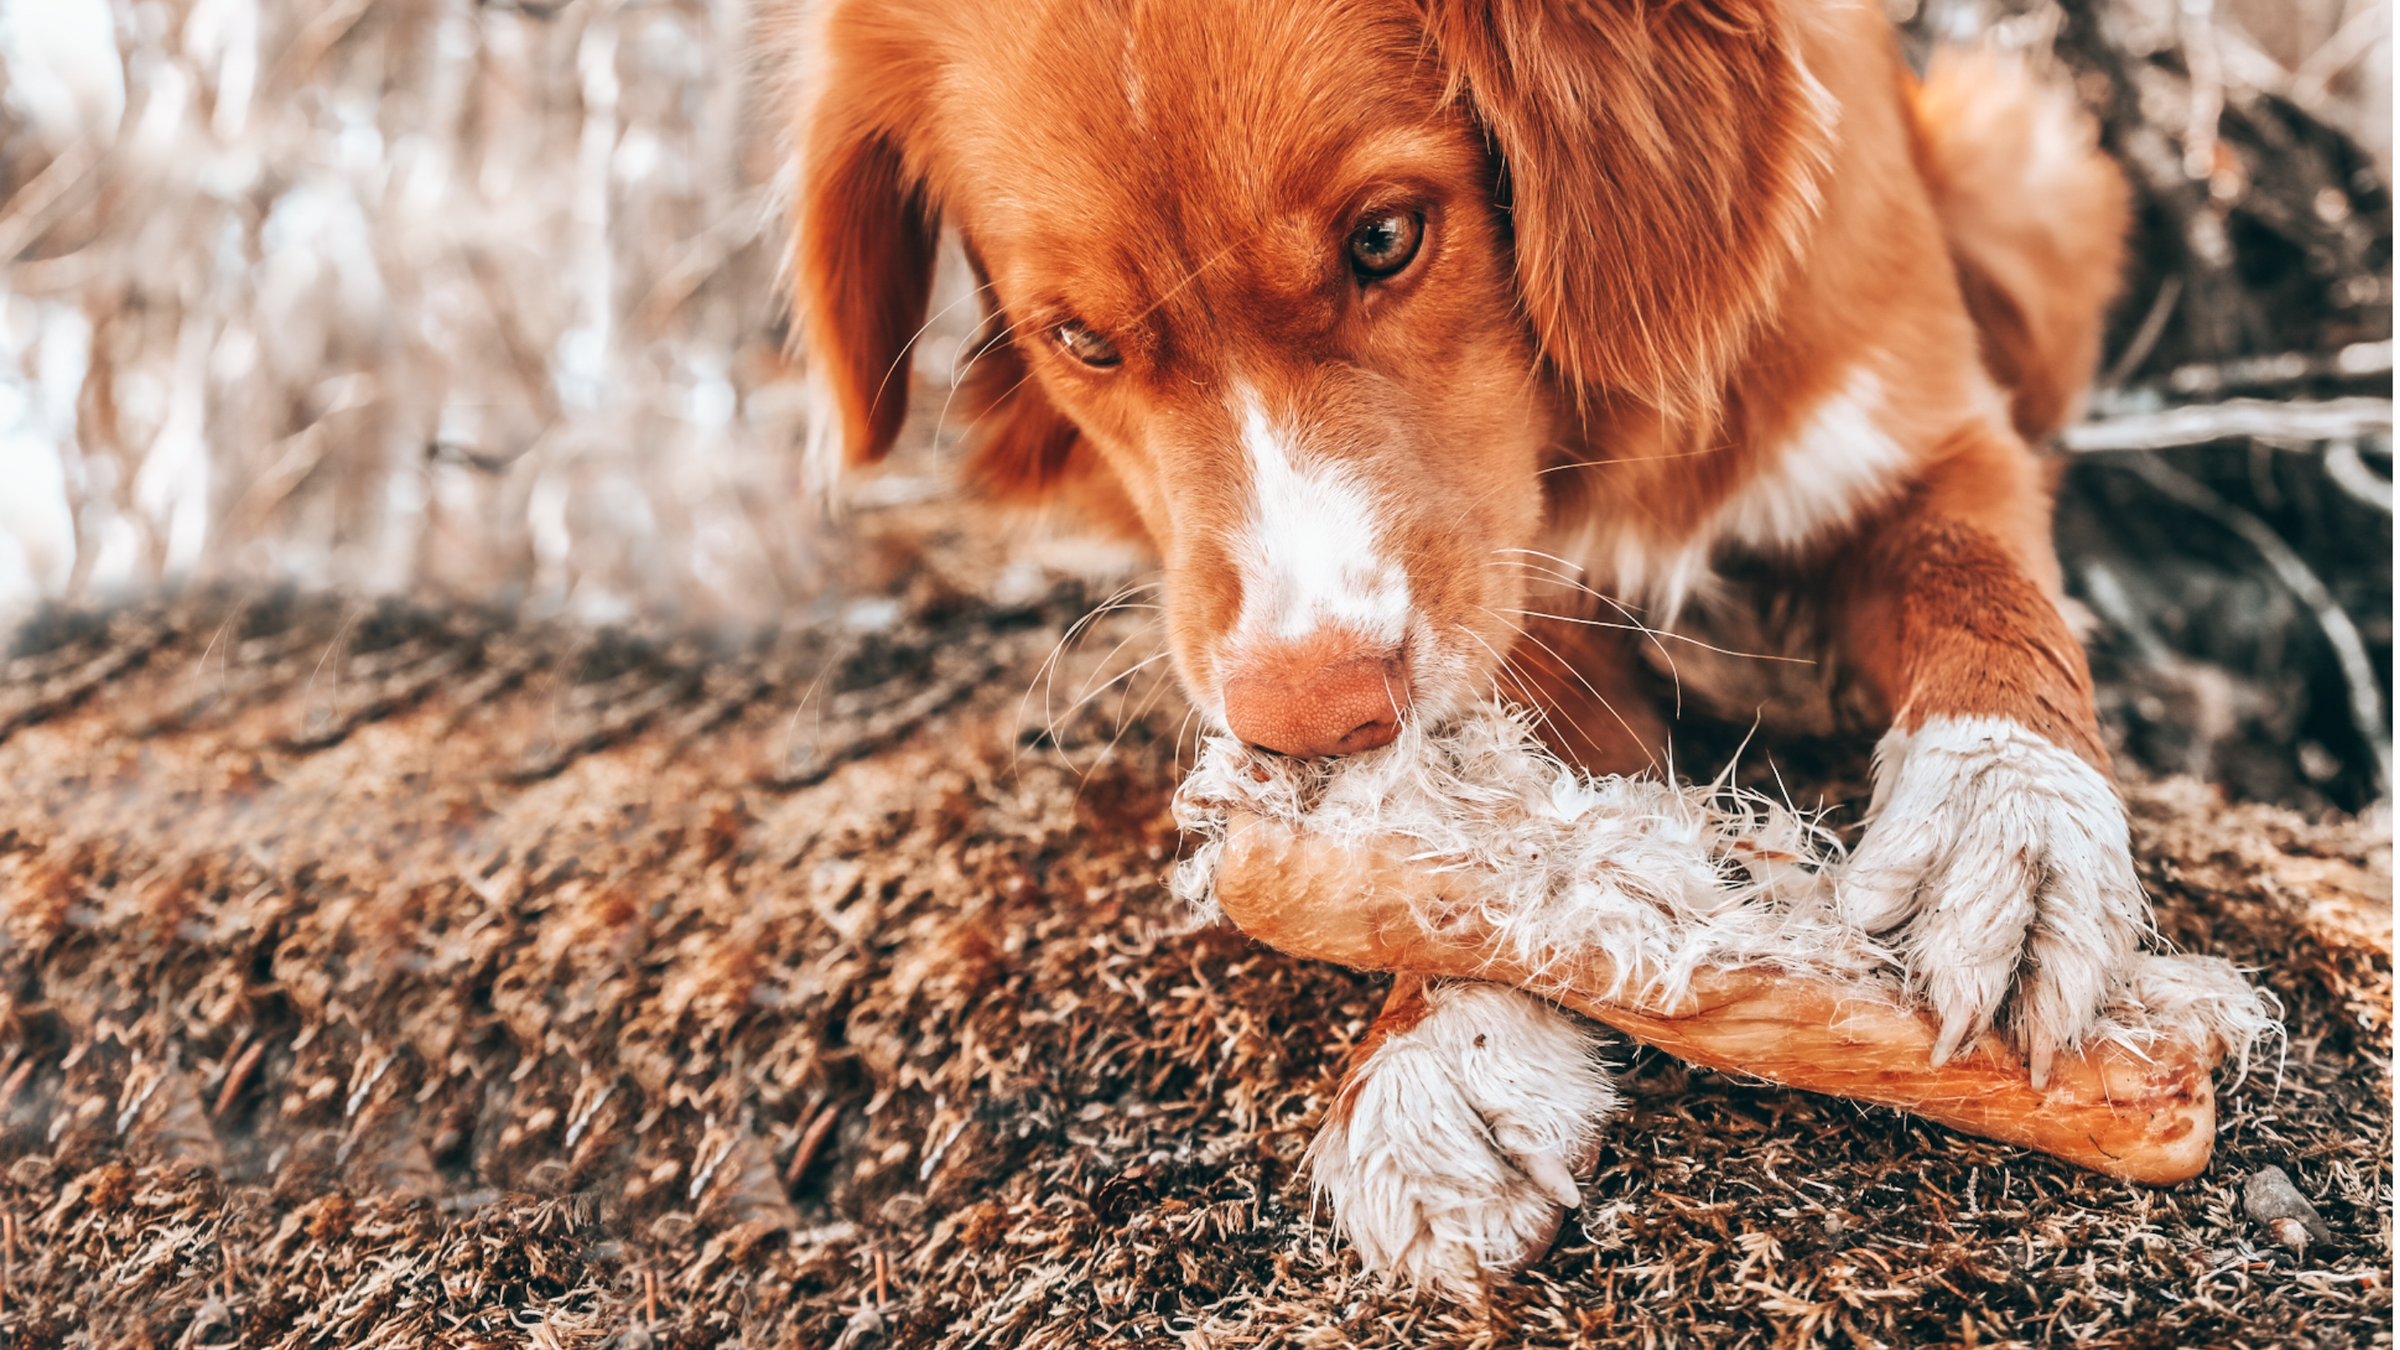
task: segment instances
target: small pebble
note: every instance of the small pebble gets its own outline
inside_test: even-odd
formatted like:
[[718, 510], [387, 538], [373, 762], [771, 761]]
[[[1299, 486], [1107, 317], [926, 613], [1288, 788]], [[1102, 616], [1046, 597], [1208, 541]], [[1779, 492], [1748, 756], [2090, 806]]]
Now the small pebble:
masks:
[[2304, 1255], [2309, 1241], [2331, 1242], [2333, 1235], [2312, 1205], [2297, 1189], [2287, 1174], [2279, 1167], [2269, 1166], [2252, 1175], [2246, 1184], [2244, 1192], [2244, 1208], [2249, 1217], [2267, 1228], [2277, 1242], [2293, 1251], [2296, 1257]]
[[850, 1350], [884, 1334], [886, 1328], [883, 1317], [872, 1305], [862, 1307], [850, 1318], [841, 1335], [834, 1344], [834, 1350]]

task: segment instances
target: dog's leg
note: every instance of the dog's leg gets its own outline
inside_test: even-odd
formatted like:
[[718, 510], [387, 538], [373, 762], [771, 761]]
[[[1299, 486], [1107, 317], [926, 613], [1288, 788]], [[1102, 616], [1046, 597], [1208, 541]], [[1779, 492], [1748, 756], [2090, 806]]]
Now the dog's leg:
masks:
[[2048, 503], [2031, 456], [1999, 432], [1972, 432], [1948, 448], [1912, 495], [1866, 531], [1843, 563], [1835, 624], [1846, 656], [1891, 711], [1891, 728], [1879, 745], [1869, 828], [1838, 886], [1843, 913], [1864, 930], [1893, 933], [1914, 985], [1940, 1018], [1937, 1063], [1998, 1023], [2028, 1057], [2035, 1082], [2045, 1081], [2054, 1055], [2080, 1045], [2148, 927], [2148, 909], [2132, 868], [2126, 822], [2098, 735], [2085, 657], [2056, 605], [2057, 567], [2048, 542]]
[[1546, 1002], [1503, 985], [1400, 977], [1358, 1051], [1310, 1152], [1313, 1179], [1367, 1268], [1462, 1301], [1480, 1298], [1488, 1282], [1538, 1261], [1580, 1198], [1575, 1177], [1596, 1160], [1600, 1124], [1618, 1100], [1609, 1077], [1595, 1057], [1590, 1025]]
[[[1507, 986], [1455, 981], [1430, 985], [1402, 975], [1352, 1061], [1337, 1099], [1311, 1151], [1314, 1180], [1368, 1268], [1458, 1298], [1474, 1298], [1487, 1282], [1538, 1261], [1579, 1199], [1576, 1179], [1596, 1158], [1602, 1124], [1618, 1100], [1606, 1071], [1594, 1057], [1593, 1026], [1545, 1001]], [[1536, 615], [1513, 648], [1501, 692], [1539, 713], [1543, 738], [1554, 750], [1590, 773], [1643, 772], [1663, 763], [1664, 723], [1642, 688], [1620, 631]]]

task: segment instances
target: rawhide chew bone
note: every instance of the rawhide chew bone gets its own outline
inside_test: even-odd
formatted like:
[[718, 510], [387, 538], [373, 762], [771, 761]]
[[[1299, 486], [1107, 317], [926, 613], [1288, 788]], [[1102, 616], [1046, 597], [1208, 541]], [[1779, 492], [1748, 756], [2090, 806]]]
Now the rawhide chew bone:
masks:
[[2046, 1086], [2032, 1086], [2024, 1060], [1995, 1034], [1934, 1067], [1935, 1022], [1912, 1005], [1891, 954], [1836, 919], [1828, 884], [1837, 849], [1805, 820], [1763, 799], [1642, 779], [1584, 780], [1546, 753], [1515, 714], [1485, 707], [1439, 733], [1410, 726], [1391, 747], [1342, 760], [1303, 762], [1257, 753], [1228, 738], [1212, 738], [1177, 797], [1178, 820], [1202, 842], [1174, 879], [1179, 895], [1221, 909], [1250, 935], [1291, 954], [1365, 968], [1505, 982], [1544, 995], [1693, 1063], [1907, 1110], [1966, 1132], [2031, 1147], [2110, 1175], [2162, 1185], [2205, 1168], [2214, 1142], [2213, 1067], [2277, 1028], [2266, 1000], [2221, 958], [2139, 955], [2091, 1045], [2061, 1055]]

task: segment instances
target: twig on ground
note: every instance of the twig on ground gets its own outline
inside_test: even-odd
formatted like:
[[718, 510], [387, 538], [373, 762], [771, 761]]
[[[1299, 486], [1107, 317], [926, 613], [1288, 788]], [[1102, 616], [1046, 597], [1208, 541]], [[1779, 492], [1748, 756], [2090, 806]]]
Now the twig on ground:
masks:
[[2386, 398], [2354, 397], [2319, 401], [2234, 400], [2110, 418], [2068, 428], [2058, 437], [2063, 449], [2077, 453], [2154, 450], [2249, 438], [2289, 441], [2326, 441], [2390, 433], [2393, 423], [2393, 402]]
[[2332, 352], [2282, 352], [2179, 366], [2167, 376], [2167, 387], [2174, 394], [2190, 397], [2212, 397], [2228, 389], [2282, 387], [2320, 379], [2363, 379], [2390, 374], [2393, 368], [2391, 341], [2354, 343]]
[[822, 1146], [838, 1116], [838, 1106], [828, 1104], [809, 1125], [793, 1154], [784, 1176], [784, 1183], [787, 1188], [797, 1183]]
[[2309, 55], [2292, 74], [2287, 96], [2306, 113], [2318, 114], [2328, 100], [2332, 81], [2371, 52], [2379, 39], [2387, 39], [2392, 27], [2388, 4], [2380, 0], [2353, 13], [2333, 35]]
[[5, 1081], [0, 1083], [0, 1116], [3, 1116], [30, 1075], [34, 1062], [31, 1055], [21, 1055]]
[[2393, 483], [2389, 478], [2378, 476], [2364, 464], [2358, 440], [2346, 438], [2327, 448], [2324, 461], [2327, 476], [2338, 486], [2355, 498], [2388, 514], [2394, 511]]
[[2161, 284], [2141, 324], [2120, 355], [2098, 382], [2101, 390], [2112, 390], [2124, 384], [2148, 357], [2162, 334], [2183, 292], [2184, 284], [2181, 275], [2170, 275]]
[[228, 1072], [210, 1114], [212, 1122], [221, 1120], [229, 1110], [247, 1079], [263, 1054], [266, 1043], [262, 1040], [253, 1040]]
[[50, 212], [73, 189], [81, 184], [100, 159], [100, 153], [88, 138], [78, 138], [6, 202], [5, 213], [0, 215], [0, 261], [10, 260], [38, 238], [49, 223]]
[[2216, 170], [2218, 126], [2225, 103], [2222, 62], [2217, 41], [2217, 28], [2211, 0], [2184, 0], [2180, 7], [2182, 42], [2189, 81], [2183, 137], [2185, 175], [2196, 181], [2210, 181]]

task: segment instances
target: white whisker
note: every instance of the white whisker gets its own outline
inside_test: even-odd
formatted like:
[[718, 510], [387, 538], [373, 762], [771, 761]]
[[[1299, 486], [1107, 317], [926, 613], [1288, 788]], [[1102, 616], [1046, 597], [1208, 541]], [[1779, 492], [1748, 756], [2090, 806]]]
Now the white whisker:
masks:
[[901, 347], [879, 382], [869, 406], [880, 400], [903, 364], [912, 358], [916, 345], [938, 322], [960, 306], [976, 299], [992, 287], [986, 282], [976, 286], [960, 297], [929, 316]]
[[1520, 639], [1532, 643], [1547, 653], [1625, 731], [1628, 737], [1643, 753], [1655, 770], [1659, 760], [1633, 726], [1614, 706], [1576, 667], [1554, 648], [1524, 627], [1511, 623], [1499, 613], [1480, 606], [1486, 612], [1517, 633]]
[[1160, 608], [1156, 606], [1133, 606], [1126, 603], [1129, 597], [1162, 588], [1164, 580], [1127, 584], [1069, 625], [1032, 676], [1020, 701], [1016, 721], [1022, 727], [1027, 721], [1026, 712], [1037, 686], [1045, 690], [1043, 730], [1056, 744], [1058, 720], [1054, 714], [1048, 691], [1053, 689], [1058, 663], [1070, 645], [1095, 622], [1121, 608]]
[[[1613, 609], [1646, 638], [1667, 666], [1675, 696], [1674, 704], [1676, 716], [1680, 717], [1682, 710], [1682, 691], [1679, 667], [1661, 639], [1666, 634], [1642, 621], [1635, 609], [1618, 599], [1578, 581], [1571, 584], [1579, 590]], [[1584, 570], [1565, 559], [1533, 549], [1505, 549], [1494, 549], [1495, 553], [1520, 553], [1548, 561], [1572, 570], [1580, 577]]]
[[1654, 639], [1672, 639], [1713, 653], [1739, 658], [1813, 666], [1818, 664], [1814, 659], [1735, 650], [1716, 646], [1694, 637], [1669, 630], [1656, 630], [1640, 624], [1620, 623], [1526, 610], [1507, 610], [1502, 612], [1533, 618], [1543, 618], [1590, 627], [1620, 631], [1641, 633]]

